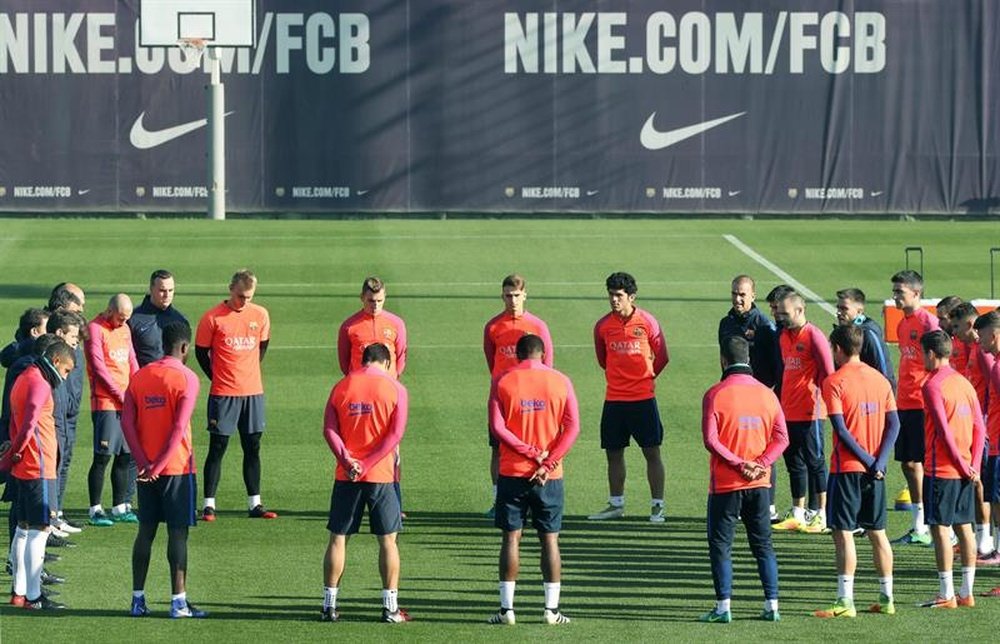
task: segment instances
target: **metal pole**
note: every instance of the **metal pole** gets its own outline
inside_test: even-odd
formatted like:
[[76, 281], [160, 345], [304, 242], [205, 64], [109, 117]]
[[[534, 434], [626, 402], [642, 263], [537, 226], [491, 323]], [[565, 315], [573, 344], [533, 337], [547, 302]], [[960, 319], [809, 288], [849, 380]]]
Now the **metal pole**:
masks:
[[226, 220], [225, 147], [225, 99], [224, 86], [221, 81], [221, 51], [214, 47], [209, 47], [208, 53], [211, 64], [211, 83], [208, 87], [209, 173], [208, 181], [209, 195], [208, 216], [214, 220]]
[[997, 253], [1000, 253], [1000, 247], [993, 247], [989, 249], [990, 259], [990, 298], [995, 300], [995, 258]]

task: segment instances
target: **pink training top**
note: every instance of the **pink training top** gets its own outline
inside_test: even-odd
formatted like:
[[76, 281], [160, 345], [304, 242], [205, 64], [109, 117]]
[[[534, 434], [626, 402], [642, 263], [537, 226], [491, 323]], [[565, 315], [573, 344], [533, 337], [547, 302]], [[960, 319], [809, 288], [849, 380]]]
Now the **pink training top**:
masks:
[[784, 366], [781, 391], [781, 403], [787, 421], [808, 421], [825, 418], [826, 412], [821, 393], [821, 387], [824, 380], [834, 372], [834, 368], [829, 341], [815, 325], [807, 322], [804, 326], [798, 329], [784, 329], [780, 336], [780, 347]]
[[594, 328], [594, 343], [598, 364], [605, 371], [606, 383], [605, 399], [609, 401], [638, 401], [655, 397], [655, 379], [669, 362], [669, 354], [664, 335], [658, 322], [650, 313], [636, 307], [628, 318], [623, 318], [612, 312], [599, 319]]
[[545, 322], [536, 316], [526, 311], [518, 317], [504, 311], [489, 320], [484, 328], [483, 348], [487, 365], [494, 379], [509, 368], [517, 364], [516, 345], [519, 339], [526, 334], [538, 335], [543, 342], [545, 349], [542, 362], [549, 367], [554, 365], [554, 350], [549, 330]]
[[342, 373], [346, 375], [360, 368], [364, 349], [371, 344], [380, 343], [388, 347], [391, 359], [389, 374], [396, 378], [401, 376], [406, 367], [407, 349], [407, 333], [405, 324], [400, 317], [384, 310], [374, 317], [362, 310], [344, 320], [339, 330], [337, 347], [339, 365]]
[[948, 479], [971, 478], [971, 470], [981, 472], [985, 430], [981, 409], [974, 388], [966, 379], [949, 366], [943, 366], [930, 373], [922, 389], [925, 415], [925, 447], [924, 466], [927, 476]]
[[129, 379], [139, 368], [131, 337], [131, 330], [126, 324], [113, 328], [103, 314], [94, 318], [88, 325], [88, 336], [84, 343], [87, 362], [86, 366], [91, 388], [91, 411], [120, 411]]

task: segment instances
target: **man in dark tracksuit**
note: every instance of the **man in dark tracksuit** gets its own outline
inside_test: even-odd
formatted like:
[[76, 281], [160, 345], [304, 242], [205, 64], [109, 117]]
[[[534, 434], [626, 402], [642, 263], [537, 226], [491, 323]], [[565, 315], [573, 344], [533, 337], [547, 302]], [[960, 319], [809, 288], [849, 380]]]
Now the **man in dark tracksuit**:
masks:
[[859, 288], [847, 288], [837, 292], [837, 323], [842, 326], [853, 325], [860, 326], [863, 332], [863, 343], [860, 355], [861, 361], [880, 372], [890, 383], [895, 393], [896, 387], [896, 379], [894, 370], [885, 340], [883, 331], [879, 325], [865, 314], [866, 295]]

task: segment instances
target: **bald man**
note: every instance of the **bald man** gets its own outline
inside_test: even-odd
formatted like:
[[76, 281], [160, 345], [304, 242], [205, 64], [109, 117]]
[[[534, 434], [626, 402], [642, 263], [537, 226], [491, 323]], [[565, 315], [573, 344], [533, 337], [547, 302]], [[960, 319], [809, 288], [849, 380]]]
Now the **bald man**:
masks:
[[[88, 475], [88, 488], [90, 499], [89, 524], [105, 528], [117, 522], [138, 523], [138, 517], [128, 508], [129, 470], [132, 458], [121, 428], [121, 415], [125, 394], [130, 378], [139, 368], [133, 347], [130, 330], [126, 323], [132, 315], [133, 305], [127, 294], [120, 293], [111, 297], [105, 310], [96, 316], [88, 325], [88, 336], [85, 341], [85, 350], [91, 394], [91, 412], [94, 428], [94, 459]], [[102, 498], [105, 469], [114, 458], [111, 477], [114, 508], [109, 516], [102, 507]]]

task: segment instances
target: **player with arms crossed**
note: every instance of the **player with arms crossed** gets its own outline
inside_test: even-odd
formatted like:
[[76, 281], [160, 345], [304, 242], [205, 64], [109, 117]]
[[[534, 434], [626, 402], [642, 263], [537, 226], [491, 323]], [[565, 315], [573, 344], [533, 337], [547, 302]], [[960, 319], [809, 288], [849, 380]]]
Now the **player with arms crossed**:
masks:
[[196, 494], [195, 467], [190, 422], [200, 387], [196, 374], [185, 366], [192, 340], [190, 327], [184, 320], [166, 323], [162, 330], [162, 349], [164, 356], [140, 369], [133, 377], [126, 392], [122, 421], [123, 430], [138, 468], [139, 528], [133, 545], [132, 560], [133, 595], [130, 614], [135, 617], [149, 616], [144, 590], [153, 543], [160, 523], [166, 523], [168, 532], [167, 555], [170, 570], [171, 594], [170, 617], [175, 618], [199, 618], [207, 615], [187, 601], [186, 586], [188, 530], [196, 522]]
[[324, 436], [336, 460], [335, 480], [331, 496], [328, 525], [330, 537], [324, 560], [324, 596], [321, 614], [321, 621], [336, 621], [339, 616], [335, 606], [346, 561], [346, 549], [349, 536], [358, 532], [366, 505], [369, 512], [370, 529], [379, 542], [379, 568], [382, 580], [382, 622], [399, 623], [410, 621], [410, 617], [398, 604], [400, 561], [396, 537], [402, 525], [399, 499], [394, 489], [395, 473], [395, 453], [404, 434], [408, 415], [408, 395], [406, 390], [391, 374], [392, 354], [384, 344], [377, 343], [366, 346], [362, 353], [361, 364], [333, 387], [328, 400], [324, 417]]
[[731, 335], [720, 343], [720, 355], [723, 372], [722, 381], [708, 390], [703, 398], [702, 429], [704, 444], [710, 455], [710, 475], [707, 526], [710, 559], [717, 603], [714, 609], [700, 617], [701, 622], [728, 623], [732, 619], [730, 610], [733, 576], [731, 553], [736, 522], [743, 521], [752, 553], [756, 561], [765, 597], [764, 609], [759, 618], [766, 621], [779, 621], [778, 600], [778, 566], [771, 539], [769, 501], [770, 469], [788, 445], [787, 429], [780, 403], [774, 393], [752, 376], [748, 342], [743, 338]]
[[857, 561], [853, 532], [858, 528], [865, 529], [872, 546], [874, 562], [880, 585], [879, 601], [870, 607], [870, 612], [894, 614], [893, 585], [893, 554], [885, 532], [887, 506], [884, 480], [888, 461], [898, 433], [899, 422], [893, 392], [889, 381], [879, 372], [861, 360], [865, 333], [859, 325], [836, 326], [830, 336], [833, 358], [838, 370], [823, 382], [822, 392], [834, 433], [828, 487], [827, 524], [833, 531], [838, 577], [837, 601], [830, 608], [814, 612], [818, 618], [856, 617], [853, 588]]
[[504, 532], [499, 561], [500, 610], [488, 620], [490, 624], [515, 624], [514, 596], [520, 565], [520, 542], [529, 511], [541, 545], [541, 567], [544, 590], [543, 622], [550, 625], [565, 624], [571, 621], [559, 611], [561, 584], [561, 559], [558, 540], [562, 521], [564, 498], [562, 461], [579, 435], [579, 411], [574, 389], [568, 377], [542, 363], [547, 348], [540, 336], [525, 334], [516, 342], [516, 355], [519, 362], [495, 381], [490, 399], [490, 430], [500, 443], [500, 467], [495, 525]]

